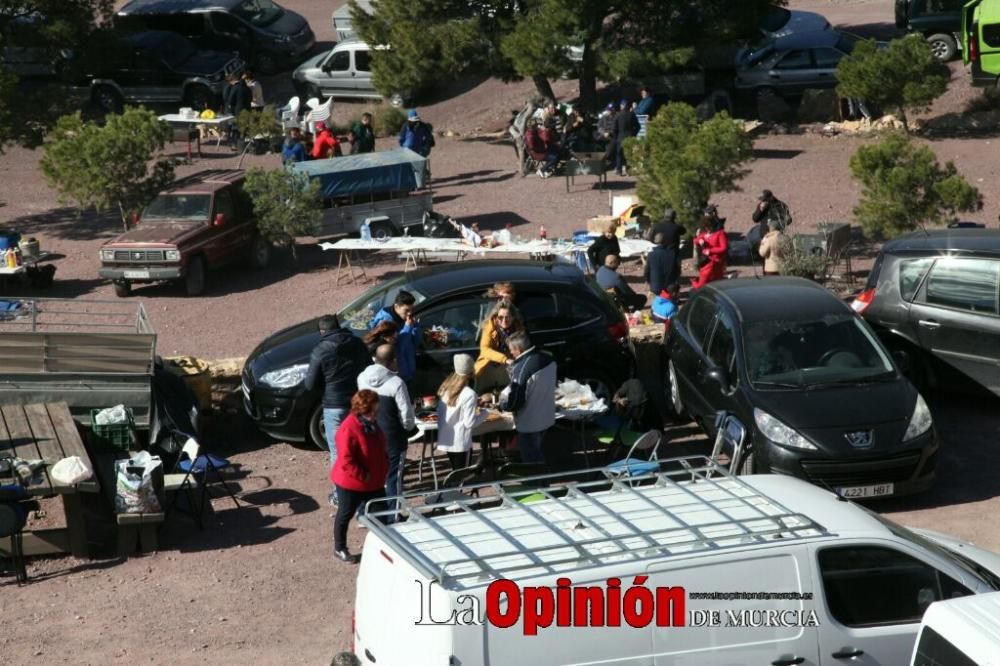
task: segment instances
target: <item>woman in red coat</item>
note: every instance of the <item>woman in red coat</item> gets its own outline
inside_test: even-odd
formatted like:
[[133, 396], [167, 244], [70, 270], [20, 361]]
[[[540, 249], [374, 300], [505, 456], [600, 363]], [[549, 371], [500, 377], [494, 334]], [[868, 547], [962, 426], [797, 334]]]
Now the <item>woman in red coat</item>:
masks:
[[360, 390], [352, 397], [350, 415], [342, 421], [336, 433], [337, 458], [332, 468], [330, 478], [335, 485], [338, 499], [338, 508], [334, 524], [335, 555], [344, 562], [357, 563], [360, 557], [349, 553], [346, 541], [349, 522], [369, 500], [385, 497], [385, 486], [388, 469], [388, 457], [385, 436], [376, 421], [379, 399], [377, 394], [370, 390]]
[[703, 255], [707, 261], [699, 268], [699, 277], [692, 281], [691, 288], [697, 289], [712, 281], [724, 278], [727, 265], [728, 238], [724, 229], [724, 219], [719, 219], [714, 205], [706, 209], [701, 231], [696, 235], [694, 242], [696, 251]]

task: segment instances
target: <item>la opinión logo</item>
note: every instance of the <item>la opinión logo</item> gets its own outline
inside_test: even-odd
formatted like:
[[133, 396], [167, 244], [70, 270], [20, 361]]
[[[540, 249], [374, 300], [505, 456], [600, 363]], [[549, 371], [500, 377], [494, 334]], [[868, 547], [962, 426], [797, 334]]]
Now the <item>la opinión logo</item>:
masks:
[[498, 628], [509, 628], [521, 622], [523, 635], [535, 636], [540, 629], [551, 627], [614, 627], [625, 626], [640, 628], [654, 624], [659, 627], [685, 627], [686, 592], [684, 587], [646, 587], [648, 576], [640, 575], [632, 578], [632, 585], [623, 590], [620, 578], [608, 578], [604, 585], [573, 585], [569, 578], [557, 578], [555, 589], [544, 586], [522, 586], [510, 579], [497, 579], [487, 587], [484, 601], [471, 594], [458, 594], [449, 613], [435, 615], [432, 598], [436, 582], [425, 583], [415, 578], [420, 594], [420, 606], [417, 625], [481, 625], [487, 621]]

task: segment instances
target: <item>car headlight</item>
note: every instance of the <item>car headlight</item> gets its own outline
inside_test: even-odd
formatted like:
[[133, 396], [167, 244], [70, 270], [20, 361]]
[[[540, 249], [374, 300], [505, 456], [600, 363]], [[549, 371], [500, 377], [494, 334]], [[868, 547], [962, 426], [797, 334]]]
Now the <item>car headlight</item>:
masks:
[[180, 250], [167, 250], [165, 253], [165, 259], [168, 261], [180, 261], [181, 255]]
[[291, 388], [303, 382], [308, 369], [308, 364], [298, 364], [292, 366], [268, 372], [261, 376], [259, 380], [262, 384], [279, 389], [286, 389]]
[[916, 403], [906, 431], [903, 438], [904, 442], [910, 440], [923, 434], [929, 430], [933, 424], [932, 415], [926, 403], [918, 392]]
[[114, 250], [108, 249], [100, 249], [100, 255], [101, 261], [114, 261]]
[[782, 445], [805, 450], [817, 450], [816, 446], [805, 437], [763, 410], [754, 408], [754, 420], [761, 433], [770, 440]]

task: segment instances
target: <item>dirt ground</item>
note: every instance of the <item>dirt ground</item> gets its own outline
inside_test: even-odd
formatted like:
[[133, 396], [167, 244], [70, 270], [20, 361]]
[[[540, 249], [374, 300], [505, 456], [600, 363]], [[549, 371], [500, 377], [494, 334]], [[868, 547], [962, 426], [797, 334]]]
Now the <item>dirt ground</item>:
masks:
[[[214, 514], [202, 532], [181, 516], [165, 528], [158, 554], [126, 560], [81, 561], [69, 557], [33, 559], [29, 565], [30, 585], [18, 589], [9, 577], [0, 578], [4, 607], [13, 610], [0, 633], [0, 653], [4, 664], [204, 663], [323, 664], [349, 644], [355, 570], [332, 559], [326, 454], [269, 440], [253, 432], [230, 398], [230, 411], [221, 410], [206, 443], [238, 464], [239, 508], [228, 498], [213, 501]], [[632, 193], [634, 180], [612, 176], [603, 191], [589, 178], [579, 178], [568, 194], [562, 178], [519, 177], [511, 146], [486, 134], [500, 129], [532, 88], [529, 84], [463, 80], [419, 109], [442, 133], [432, 157], [435, 209], [490, 230], [513, 224], [516, 233], [532, 237], [543, 224], [551, 237], [567, 237], [590, 217], [608, 212], [610, 195]], [[188, 299], [174, 285], [136, 288], [133, 298], [143, 303], [158, 334], [159, 353], [192, 355], [208, 359], [246, 355], [264, 337], [283, 327], [340, 307], [373, 283], [336, 287], [334, 262], [314, 243], [306, 242], [297, 267], [286, 259], [259, 273], [240, 270], [211, 276], [207, 295]], [[906, 524], [940, 530], [1000, 551], [997, 523], [1000, 489], [994, 469], [1000, 443], [997, 400], [940, 395], [929, 399], [943, 445], [937, 487], [920, 497], [873, 505]], [[829, 138], [805, 129], [760, 136], [740, 190], [716, 198], [730, 231], [747, 230], [757, 192], [767, 186], [790, 205], [800, 232], [827, 221], [849, 221], [860, 190], [849, 176], [848, 159], [867, 139], [844, 136]], [[110, 284], [97, 276], [99, 246], [117, 232], [119, 221], [76, 211], [59, 203], [38, 172], [39, 153], [13, 148], [0, 158], [0, 223], [40, 239], [43, 249], [59, 253], [56, 288], [41, 295], [85, 299], [114, 299]], [[996, 136], [938, 138], [928, 142], [941, 158], [951, 160], [985, 195], [985, 209], [967, 218], [995, 226], [1000, 207]], [[825, 13], [833, 23], [871, 34], [892, 34], [892, 5], [884, 0], [801, 0], [791, 6]], [[959, 64], [953, 64], [953, 86], [927, 116], [960, 112], [974, 95]], [[332, 40], [329, 14], [338, 3], [285, 0], [283, 4], [304, 14], [321, 40]], [[180, 173], [237, 165], [233, 153], [212, 148]], [[687, 426], [668, 433], [678, 452], [708, 452]], [[286, 75], [264, 79], [266, 94], [282, 104], [289, 89]], [[401, 272], [402, 263], [386, 257], [368, 270], [373, 281]], [[337, 117], [357, 115], [367, 104], [339, 103]], [[567, 99], [574, 94], [574, 81], [559, 81], [556, 92]], [[278, 165], [275, 156], [249, 157], [246, 165]], [[359, 550], [365, 532], [354, 527], [351, 548]]]

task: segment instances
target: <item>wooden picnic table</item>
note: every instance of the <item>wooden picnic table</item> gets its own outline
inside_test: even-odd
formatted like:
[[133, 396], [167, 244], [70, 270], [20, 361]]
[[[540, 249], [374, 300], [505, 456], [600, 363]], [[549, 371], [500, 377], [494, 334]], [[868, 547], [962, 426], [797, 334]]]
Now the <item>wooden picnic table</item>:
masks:
[[[93, 470], [94, 466], [89, 456], [66, 402], [24, 405], [8, 404], [0, 406], [0, 455], [16, 457], [28, 461], [43, 460], [47, 465], [36, 474], [26, 488], [29, 494], [37, 496], [62, 495], [67, 527], [24, 531], [24, 551], [26, 555], [69, 553], [79, 558], [90, 557], [81, 493], [97, 493], [101, 489], [96, 478], [73, 485], [61, 485], [51, 479], [48, 469], [64, 457], [78, 456]], [[0, 540], [0, 548], [10, 552], [9, 538]]]

